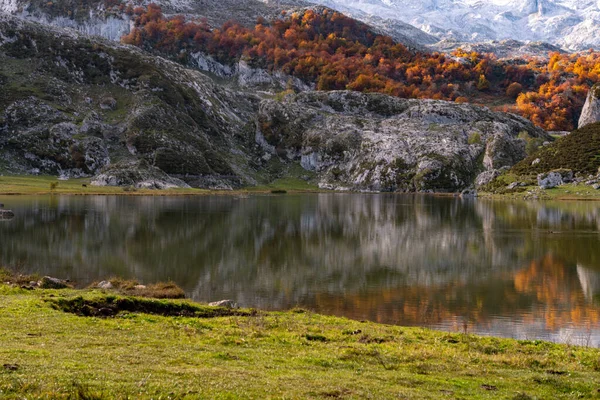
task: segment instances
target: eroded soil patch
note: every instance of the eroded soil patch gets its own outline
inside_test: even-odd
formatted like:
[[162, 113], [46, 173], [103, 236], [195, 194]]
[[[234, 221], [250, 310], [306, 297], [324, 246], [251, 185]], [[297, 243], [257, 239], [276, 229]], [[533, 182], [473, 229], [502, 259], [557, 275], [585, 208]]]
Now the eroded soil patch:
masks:
[[82, 316], [105, 317], [110, 317], [116, 315], [121, 312], [142, 313], [166, 316], [181, 316], [201, 318], [211, 318], [227, 316], [253, 316], [257, 314], [257, 310], [244, 310], [205, 306], [184, 302], [178, 302], [130, 297], [109, 296], [105, 296], [93, 298], [86, 298], [80, 296], [69, 299], [65, 298], [47, 300], [54, 309]]

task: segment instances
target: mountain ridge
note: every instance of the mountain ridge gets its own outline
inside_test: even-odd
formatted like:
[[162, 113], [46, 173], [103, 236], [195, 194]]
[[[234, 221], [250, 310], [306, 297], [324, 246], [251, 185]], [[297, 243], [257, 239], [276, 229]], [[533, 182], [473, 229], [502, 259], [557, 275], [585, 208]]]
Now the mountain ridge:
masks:
[[196, 187], [226, 189], [270, 181], [274, 178], [287, 175], [293, 166], [301, 166], [305, 175], [323, 188], [376, 191], [460, 191], [473, 185], [477, 174], [511, 165], [525, 157], [527, 140], [551, 140], [550, 136], [523, 118], [491, 111], [482, 107], [432, 100], [407, 100], [384, 95], [344, 91], [322, 92], [307, 91], [282, 97], [236, 88], [232, 89], [200, 72], [133, 47], [59, 28], [51, 27], [0, 14], [0, 169], [3, 173], [52, 174], [68, 177], [95, 176], [98, 184], [161, 188], [186, 185]]
[[600, 46], [600, 3], [589, 0], [515, 0], [501, 3], [469, 2], [458, 0], [435, 1], [379, 0], [364, 1], [356, 0], [309, 0], [315, 3], [323, 3], [335, 9], [350, 11], [354, 10], [383, 18], [398, 20], [412, 25], [421, 30], [442, 40], [447, 39], [465, 42], [483, 42], [493, 40], [543, 41], [559, 46], [566, 50], [577, 51]]

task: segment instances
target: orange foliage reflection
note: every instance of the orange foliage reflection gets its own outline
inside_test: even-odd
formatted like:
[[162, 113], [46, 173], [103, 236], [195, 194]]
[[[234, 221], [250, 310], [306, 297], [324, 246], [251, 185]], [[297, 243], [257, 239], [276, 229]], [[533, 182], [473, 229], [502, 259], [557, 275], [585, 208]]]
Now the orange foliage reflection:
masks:
[[[550, 254], [539, 260], [532, 261], [529, 266], [510, 275], [491, 277], [481, 282], [457, 282], [434, 286], [407, 285], [402, 287], [356, 293], [340, 294], [319, 293], [315, 295], [312, 306], [318, 311], [357, 319], [404, 325], [419, 325], [454, 324], [456, 330], [470, 330], [473, 325], [483, 329], [490, 326], [495, 318], [516, 318], [525, 323], [543, 324], [547, 330], [554, 331], [569, 325], [585, 328], [600, 325], [600, 308], [585, 298], [576, 267], [565, 263]], [[600, 272], [591, 272], [600, 276]]]

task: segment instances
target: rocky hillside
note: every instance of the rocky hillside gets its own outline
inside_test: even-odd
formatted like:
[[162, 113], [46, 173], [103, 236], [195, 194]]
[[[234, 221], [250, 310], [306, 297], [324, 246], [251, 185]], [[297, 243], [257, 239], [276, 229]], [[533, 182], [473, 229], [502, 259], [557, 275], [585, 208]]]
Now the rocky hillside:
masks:
[[533, 175], [547, 172], [559, 169], [567, 169], [585, 176], [599, 172], [600, 162], [600, 123], [591, 123], [559, 139], [550, 145], [543, 148], [534, 154], [528, 157], [513, 167], [512, 172], [518, 175]]
[[290, 165], [300, 164], [324, 188], [361, 190], [458, 191], [471, 186], [478, 174], [513, 165], [526, 156], [526, 139], [550, 140], [545, 132], [520, 117], [492, 112], [485, 108], [439, 101], [407, 100], [382, 95], [351, 92], [305, 92], [280, 98], [264, 93], [261, 97], [247, 91], [228, 89], [221, 77], [218, 83], [200, 72], [143, 52], [136, 48], [6, 16], [0, 16], [0, 172], [62, 175], [66, 177], [95, 176], [95, 184], [133, 185], [149, 187], [190, 186], [214, 188], [229, 188], [263, 182], [285, 174]]
[[[131, 171], [142, 169], [147, 178], [149, 170], [183, 178], [196, 186], [225, 187], [254, 182], [251, 172], [245, 172], [250, 160], [245, 145], [254, 132], [252, 117], [258, 99], [238, 93], [232, 94], [202, 74], [161, 58], [148, 55], [135, 48], [97, 39], [91, 39], [71, 31], [55, 29], [0, 15], [0, 169], [12, 173], [47, 173], [68, 176], [97, 175], [105, 166], [112, 165], [110, 182], [114, 184], [131, 184], [142, 175], [129, 176]], [[127, 173], [122, 175], [114, 165]]]
[[[158, 4], [167, 15], [183, 15], [190, 19], [205, 20], [211, 27], [219, 27], [229, 21], [235, 21], [247, 27], [253, 27], [258, 19], [272, 20], [291, 13], [308, 9], [323, 8], [303, 0], [243, 0], [202, 0], [198, 1], [184, 0], [146, 0], [134, 3], [127, 0], [90, 0], [83, 2], [68, 0], [57, 0], [50, 2], [35, 0], [0, 0], [0, 11], [9, 14], [30, 20], [59, 27], [75, 29], [86, 34], [97, 35], [113, 40], [118, 40], [130, 31], [130, 18], [131, 8], [139, 5], [146, 6], [151, 3]], [[379, 18], [363, 13], [353, 12], [353, 17], [374, 27], [374, 31], [387, 35], [410, 47], [425, 51], [425, 45], [437, 42], [436, 38], [410, 25], [397, 21], [382, 22]]]
[[365, 94], [354, 92], [307, 92], [287, 97], [283, 102], [262, 101], [258, 115], [259, 127], [264, 138], [262, 142], [266, 157], [279, 156], [292, 160], [299, 159], [303, 168], [317, 172], [320, 187], [339, 190], [398, 191], [439, 191], [456, 192], [471, 186], [479, 174], [480, 180], [493, 175], [500, 169], [511, 166], [525, 157], [527, 140], [549, 140], [548, 135], [523, 118], [508, 114], [494, 113], [483, 107], [428, 100], [407, 100], [376, 94]]

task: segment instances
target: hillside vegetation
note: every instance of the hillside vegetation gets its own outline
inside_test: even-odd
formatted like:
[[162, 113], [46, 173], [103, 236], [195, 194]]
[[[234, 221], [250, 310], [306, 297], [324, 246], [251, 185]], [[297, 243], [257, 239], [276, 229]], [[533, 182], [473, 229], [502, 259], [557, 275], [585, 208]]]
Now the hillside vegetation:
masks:
[[570, 169], [577, 173], [588, 174], [594, 174], [598, 172], [600, 165], [600, 123], [594, 123], [586, 126], [558, 139], [550, 145], [543, 147], [537, 152], [518, 163], [512, 168], [511, 172], [518, 174], [534, 174], [541, 173], [557, 169]]
[[293, 13], [271, 21], [259, 18], [255, 27], [249, 28], [231, 21], [218, 28], [209, 26], [206, 22], [187, 19], [181, 15], [169, 17], [164, 16], [159, 6], [151, 4], [147, 7], [128, 8], [135, 25], [130, 34], [123, 38], [124, 42], [168, 55], [182, 62], [188, 62], [191, 55], [200, 52], [211, 55], [221, 62], [230, 64], [242, 58], [256, 67], [274, 71], [280, 71], [314, 84], [321, 90], [351, 90], [383, 93], [406, 98], [426, 98], [485, 104], [498, 109], [517, 112], [547, 130], [571, 130], [575, 128], [588, 90], [600, 77], [600, 53], [568, 54], [552, 53], [548, 60], [529, 58], [514, 60], [497, 60], [494, 56], [458, 50], [451, 55], [410, 51], [403, 45], [395, 42], [389, 37], [373, 33], [370, 27], [326, 8], [316, 8]]

